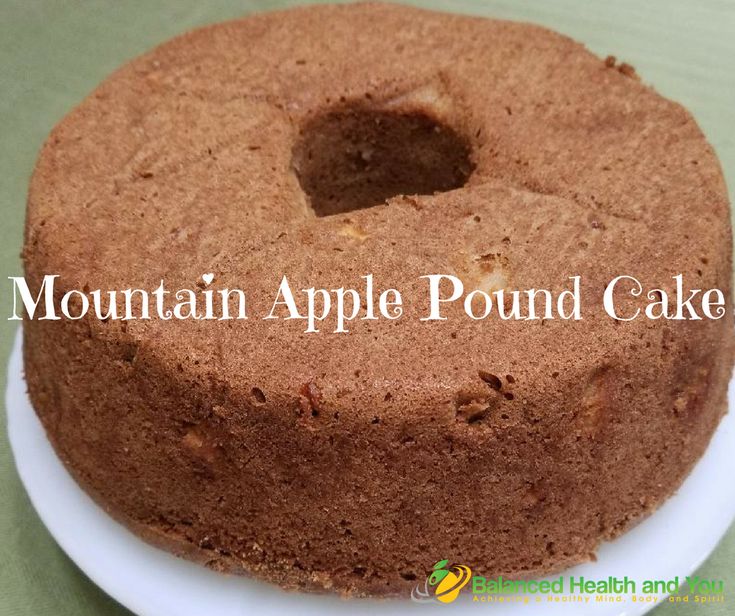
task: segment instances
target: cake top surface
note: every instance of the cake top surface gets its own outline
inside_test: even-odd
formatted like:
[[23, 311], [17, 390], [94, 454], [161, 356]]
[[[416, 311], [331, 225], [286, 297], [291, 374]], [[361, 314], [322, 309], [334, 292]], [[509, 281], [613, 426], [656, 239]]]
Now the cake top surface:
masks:
[[[514, 382], [557, 388], [600, 365], [624, 361], [631, 349], [645, 357], [666, 326], [648, 321], [620, 325], [594, 309], [608, 280], [623, 273], [664, 288], [679, 272], [704, 287], [730, 288], [728, 200], [717, 160], [689, 113], [640, 82], [630, 68], [600, 59], [570, 39], [534, 25], [436, 13], [392, 4], [321, 6], [262, 14], [197, 30], [166, 43], [117, 70], [54, 129], [40, 155], [30, 189], [25, 261], [36, 273], [59, 273], [64, 287], [97, 289], [155, 288], [163, 278], [169, 288], [192, 287], [206, 271], [215, 274], [216, 288], [246, 288], [250, 318], [244, 321], [91, 323], [97, 335], [129, 338], [138, 354], [198, 381], [226, 381], [234, 390], [288, 403], [311, 384], [325, 404], [371, 414], [376, 407], [421, 413], [486, 383], [477, 374], [511, 375]], [[426, 311], [426, 274], [455, 274], [468, 288], [566, 288], [569, 276], [582, 276], [585, 317], [579, 322], [470, 320], [447, 307], [448, 322], [420, 322]], [[404, 294], [404, 319], [353, 321], [348, 334], [305, 333], [303, 321], [264, 321], [283, 274], [293, 289], [359, 287], [365, 274], [372, 274], [379, 289], [397, 287]]]

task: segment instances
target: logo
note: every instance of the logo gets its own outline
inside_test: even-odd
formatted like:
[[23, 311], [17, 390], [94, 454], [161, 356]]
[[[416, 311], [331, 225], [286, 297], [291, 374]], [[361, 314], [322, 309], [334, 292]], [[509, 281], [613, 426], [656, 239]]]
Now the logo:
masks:
[[468, 584], [472, 575], [470, 568], [464, 565], [455, 565], [448, 567], [448, 558], [434, 564], [433, 569], [423, 584], [418, 584], [411, 593], [412, 600], [419, 603], [436, 602], [448, 604], [456, 600], [462, 588]]

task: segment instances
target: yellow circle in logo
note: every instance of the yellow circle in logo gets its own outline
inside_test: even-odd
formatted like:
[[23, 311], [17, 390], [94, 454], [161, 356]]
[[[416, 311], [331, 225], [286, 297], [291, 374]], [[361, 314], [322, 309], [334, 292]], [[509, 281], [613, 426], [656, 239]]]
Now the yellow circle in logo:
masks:
[[469, 581], [471, 577], [471, 571], [469, 567], [462, 565], [457, 565], [444, 577], [435, 590], [435, 596], [438, 601], [445, 603], [452, 603], [458, 596], [460, 591]]

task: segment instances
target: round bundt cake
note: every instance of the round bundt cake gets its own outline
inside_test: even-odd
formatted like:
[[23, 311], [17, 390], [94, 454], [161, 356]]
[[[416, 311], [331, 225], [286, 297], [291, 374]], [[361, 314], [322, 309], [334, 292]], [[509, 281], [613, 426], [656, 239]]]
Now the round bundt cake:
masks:
[[[56, 294], [66, 290], [184, 288], [246, 289], [248, 319], [27, 319], [24, 325], [25, 370], [31, 399], [57, 452], [80, 485], [113, 516], [151, 543], [219, 570], [245, 573], [288, 587], [362, 595], [403, 594], [441, 557], [466, 564], [477, 574], [515, 577], [545, 574], [591, 558], [598, 544], [625, 531], [669, 497], [700, 457], [726, 408], [726, 391], [732, 368], [732, 320], [613, 319], [603, 310], [602, 291], [615, 276], [629, 275], [649, 286], [672, 290], [677, 273], [698, 288], [720, 288], [730, 299], [731, 237], [727, 192], [717, 159], [689, 112], [645, 86], [627, 64], [600, 59], [570, 39], [538, 26], [377, 4], [309, 7], [256, 15], [187, 33], [130, 62], [107, 79], [55, 128], [42, 149], [30, 186], [24, 258], [27, 283], [37, 291], [46, 274], [57, 274]], [[582, 319], [469, 319], [457, 302], [442, 306], [444, 321], [426, 321], [426, 274], [454, 275], [469, 289], [563, 289], [579, 275]], [[306, 333], [303, 319], [265, 319], [284, 275], [294, 290], [358, 286], [371, 274], [377, 290], [400, 289], [405, 303], [402, 318], [354, 319], [347, 333]]]

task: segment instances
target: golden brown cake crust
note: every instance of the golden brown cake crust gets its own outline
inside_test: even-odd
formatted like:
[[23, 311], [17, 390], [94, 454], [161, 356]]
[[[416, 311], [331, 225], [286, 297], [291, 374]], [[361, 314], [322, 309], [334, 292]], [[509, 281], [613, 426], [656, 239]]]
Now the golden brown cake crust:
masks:
[[[31, 399], [59, 455], [79, 482], [112, 514], [147, 539], [218, 569], [244, 571], [285, 586], [357, 594], [404, 594], [439, 557], [469, 564], [478, 574], [516, 576], [544, 573], [589, 558], [600, 541], [622, 532], [670, 496], [702, 453], [723, 412], [732, 364], [732, 321], [672, 322], [641, 320], [617, 324], [600, 309], [601, 289], [615, 276], [628, 273], [650, 284], [671, 286], [674, 273], [703, 288], [720, 287], [730, 298], [731, 248], [728, 199], [718, 161], [689, 113], [642, 84], [629, 70], [599, 59], [568, 38], [532, 25], [450, 15], [380, 4], [304, 8], [258, 15], [185, 34], [120, 68], [54, 129], [40, 155], [30, 188], [24, 257], [27, 279], [36, 286], [44, 274], [61, 274], [60, 290], [75, 288], [189, 287], [205, 272], [214, 272], [218, 287], [247, 288], [250, 314], [264, 315], [284, 273], [295, 288], [352, 286], [370, 272], [381, 286], [404, 290], [406, 314], [401, 320], [355, 321], [349, 334], [305, 334], [300, 321], [159, 322], [26, 321], [25, 365]], [[317, 218], [302, 187], [305, 173], [327, 173], [297, 143], [331, 111], [358, 124], [369, 113], [413, 117], [395, 130], [419, 133], [426, 118], [450, 131], [413, 149], [464, 159], [453, 133], [467, 145], [470, 166], [444, 173], [442, 187], [465, 186], [429, 196], [391, 197], [386, 205]], [[584, 320], [576, 322], [471, 321], [452, 307], [447, 323], [422, 323], [425, 273], [453, 273], [467, 281], [481, 280], [489, 259], [512, 288], [560, 288], [572, 274], [583, 277]], [[313, 193], [328, 213], [343, 207], [328, 195]], [[358, 147], [367, 174], [371, 157]]]

